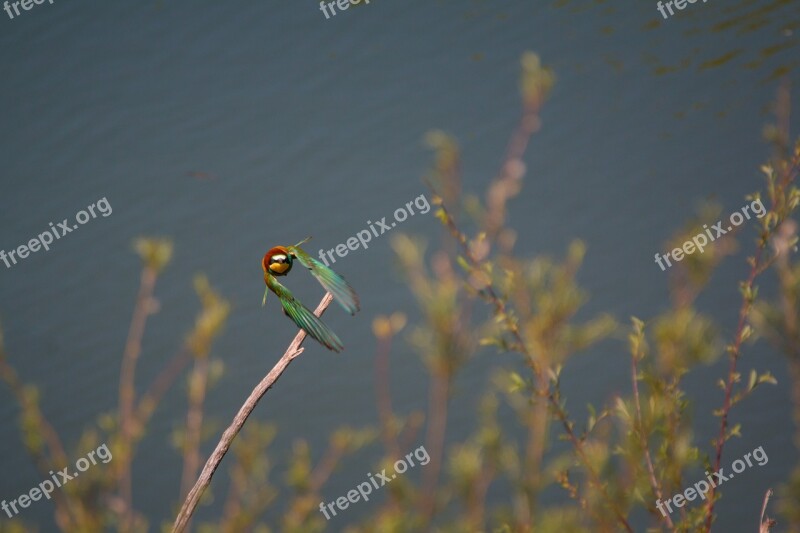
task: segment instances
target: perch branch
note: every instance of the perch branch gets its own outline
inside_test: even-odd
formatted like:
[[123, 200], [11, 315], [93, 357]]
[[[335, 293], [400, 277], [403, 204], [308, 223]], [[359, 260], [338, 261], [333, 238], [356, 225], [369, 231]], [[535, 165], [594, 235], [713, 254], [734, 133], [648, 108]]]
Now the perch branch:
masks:
[[[172, 529], [172, 533], [180, 533], [185, 529], [194, 512], [203, 493], [210, 483], [212, 477], [231, 445], [233, 440], [241, 429], [263, 395], [270, 389], [292, 361], [303, 352], [301, 345], [306, 336], [305, 331], [300, 330], [281, 358], [270, 371], [252, 391], [229, 426], [225, 431], [215, 449], [208, 459], [200, 474], [194, 486], [188, 494], [176, 519]], [[326, 293], [313, 314], [320, 317], [332, 301], [331, 293]]]

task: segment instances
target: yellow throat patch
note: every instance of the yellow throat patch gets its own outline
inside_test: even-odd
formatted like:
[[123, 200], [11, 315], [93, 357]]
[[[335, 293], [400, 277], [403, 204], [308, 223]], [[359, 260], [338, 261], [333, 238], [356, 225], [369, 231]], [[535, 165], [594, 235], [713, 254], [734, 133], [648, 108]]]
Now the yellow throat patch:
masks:
[[282, 263], [275, 262], [270, 264], [269, 268], [273, 271], [281, 274], [283, 273], [290, 268], [290, 264], [288, 262]]

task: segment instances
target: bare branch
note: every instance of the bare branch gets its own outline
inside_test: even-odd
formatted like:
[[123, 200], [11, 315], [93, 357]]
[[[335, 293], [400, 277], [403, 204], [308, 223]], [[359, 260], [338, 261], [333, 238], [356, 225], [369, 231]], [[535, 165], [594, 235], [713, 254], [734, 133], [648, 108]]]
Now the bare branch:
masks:
[[760, 521], [760, 526], [759, 533], [770, 533], [770, 529], [776, 524], [776, 521], [767, 517], [765, 521], [765, 515], [769, 500], [773, 493], [773, 489], [768, 489], [765, 494], [762, 506], [762, 511]]
[[[270, 371], [252, 391], [229, 426], [225, 431], [216, 447], [203, 468], [198, 479], [186, 498], [173, 526], [172, 533], [178, 533], [183, 532], [192, 516], [203, 493], [210, 483], [212, 477], [231, 445], [233, 440], [241, 429], [263, 395], [270, 389], [292, 361], [303, 352], [301, 345], [306, 336], [305, 331], [300, 330], [281, 358]], [[331, 293], [326, 293], [314, 313], [318, 317], [322, 315], [332, 301]]]

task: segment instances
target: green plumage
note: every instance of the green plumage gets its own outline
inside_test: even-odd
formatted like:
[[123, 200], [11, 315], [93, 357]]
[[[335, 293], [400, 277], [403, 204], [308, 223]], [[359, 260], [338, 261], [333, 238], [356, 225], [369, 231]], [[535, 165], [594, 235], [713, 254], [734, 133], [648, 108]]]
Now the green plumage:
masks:
[[285, 313], [295, 324], [313, 338], [331, 350], [339, 352], [344, 348], [338, 336], [307, 308], [293, 296], [291, 292], [278, 281], [277, 277], [287, 275], [291, 268], [294, 259], [307, 268], [323, 287], [352, 316], [359, 310], [358, 296], [350, 285], [340, 276], [331, 269], [316, 260], [303, 251], [299, 246], [308, 240], [308, 238], [293, 246], [277, 246], [272, 248], [265, 254], [262, 264], [266, 286], [262, 306], [266, 301], [268, 289], [278, 296]]
[[289, 318], [300, 328], [313, 338], [328, 348], [336, 352], [340, 352], [343, 348], [343, 344], [336, 334], [307, 308], [293, 296], [289, 290], [277, 281], [275, 277], [269, 274], [265, 274], [265, 281], [269, 289], [273, 291], [279, 298], [284, 311]]
[[359, 302], [358, 297], [353, 289], [344, 279], [331, 269], [310, 256], [297, 246], [290, 246], [286, 248], [304, 267], [308, 268], [312, 275], [316, 278], [326, 291], [330, 292], [336, 301], [349, 313], [353, 316], [359, 309]]

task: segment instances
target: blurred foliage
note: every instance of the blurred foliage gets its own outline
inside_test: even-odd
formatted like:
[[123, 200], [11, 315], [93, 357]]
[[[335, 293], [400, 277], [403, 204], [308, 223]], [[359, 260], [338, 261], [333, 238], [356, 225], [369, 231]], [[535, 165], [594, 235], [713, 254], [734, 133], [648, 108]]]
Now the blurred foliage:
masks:
[[[250, 420], [236, 440], [226, 462], [229, 478], [224, 495], [208, 490], [203, 502], [223, 501], [221, 517], [195, 517], [195, 531], [315, 532], [333, 529], [351, 532], [474, 531], [513, 532], [633, 532], [632, 523], [646, 523], [647, 531], [711, 531], [718, 492], [709, 494], [709, 501], [662, 515], [654, 504], [690, 487], [699, 471], [718, 468], [726, 442], [742, 430], [727, 419], [738, 403], [776, 379], [768, 372], [740, 369], [751, 343], [764, 339], [787, 355], [792, 384], [796, 444], [800, 446], [800, 268], [795, 258], [798, 225], [792, 220], [800, 195], [794, 184], [800, 162], [800, 143], [791, 145], [781, 123], [766, 129], [776, 153], [762, 169], [766, 185], [747, 200], [763, 200], [768, 211], [738, 232], [757, 231], [745, 245], [749, 275], [738, 287], [742, 303], [731, 339], [722, 333], [731, 329], [694, 305], [717, 269], [739, 246], [732, 234], [669, 268], [670, 298], [661, 314], [624, 325], [608, 314], [590, 315], [585, 307], [589, 297], [578, 281], [587, 248], [580, 240], [570, 243], [561, 258], [544, 255], [528, 257], [515, 251], [517, 234], [507, 221], [511, 201], [520, 193], [526, 172], [523, 156], [531, 137], [540, 127], [539, 112], [556, 79], [535, 54], [525, 53], [521, 63], [521, 117], [497, 175], [488, 184], [484, 197], [461, 193], [461, 154], [457, 140], [438, 130], [424, 138], [434, 152], [434, 163], [425, 176], [443, 233], [437, 246], [399, 234], [391, 242], [419, 312], [411, 324], [403, 313], [374, 317], [377, 427], [341, 428], [331, 435], [326, 450], [315, 450], [303, 438], [295, 441], [284, 472], [274, 472], [281, 462], [269, 449], [278, 433], [273, 425]], [[212, 357], [212, 343], [222, 332], [232, 308], [203, 275], [193, 281], [202, 307], [181, 348], [144, 392], [137, 395], [132, 386], [147, 317], [160, 309], [154, 296], [156, 278], [169, 264], [173, 247], [167, 240], [139, 239], [134, 245], [142, 260], [142, 277], [123, 363], [119, 412], [102, 413], [68, 453], [40, 408], [37, 389], [24, 383], [12, 368], [0, 337], [0, 375], [19, 403], [21, 439], [43, 477], [107, 441], [114, 461], [91, 469], [53, 494], [55, 521], [62, 532], [145, 531], [152, 528], [149, 519], [134, 509], [130, 474], [137, 447], [154, 412], [174, 382], [188, 369], [186, 424], [176, 424], [173, 441], [183, 462], [183, 476], [175, 485], [176, 505], [184, 498], [202, 463], [200, 447], [220, 429], [204, 417], [204, 399], [224, 369], [222, 360]], [[329, 523], [320, 511], [324, 486], [346, 458], [380, 442], [384, 451], [370, 471], [393, 471], [393, 465], [423, 443], [428, 460], [418, 471], [398, 477], [361, 507], [370, 516], [356, 523], [344, 513]], [[580, 353], [602, 354], [610, 370], [629, 376], [630, 389], [599, 406], [569, 407], [561, 381]], [[397, 413], [392, 406], [389, 357], [394, 341], [405, 329], [429, 376], [426, 412]], [[493, 368], [479, 397], [471, 433], [458, 442], [445, 437], [458, 376], [477, 358], [490, 358]], [[697, 405], [684, 390], [687, 375], [727, 357], [718, 406]], [[800, 531], [800, 464], [778, 493], [777, 504], [787, 531]], [[707, 206], [665, 245], [675, 247], [721, 216], [720, 206]], [[692, 414], [700, 409], [718, 415], [720, 437], [710, 444], [697, 442]], [[780, 289], [776, 295], [759, 296], [757, 280], [774, 272]], [[34, 530], [19, 520], [0, 521], [0, 531]], [[762, 500], [763, 489], [753, 488], [752, 501]], [[459, 402], [459, 410], [471, 409], [468, 402]]]

